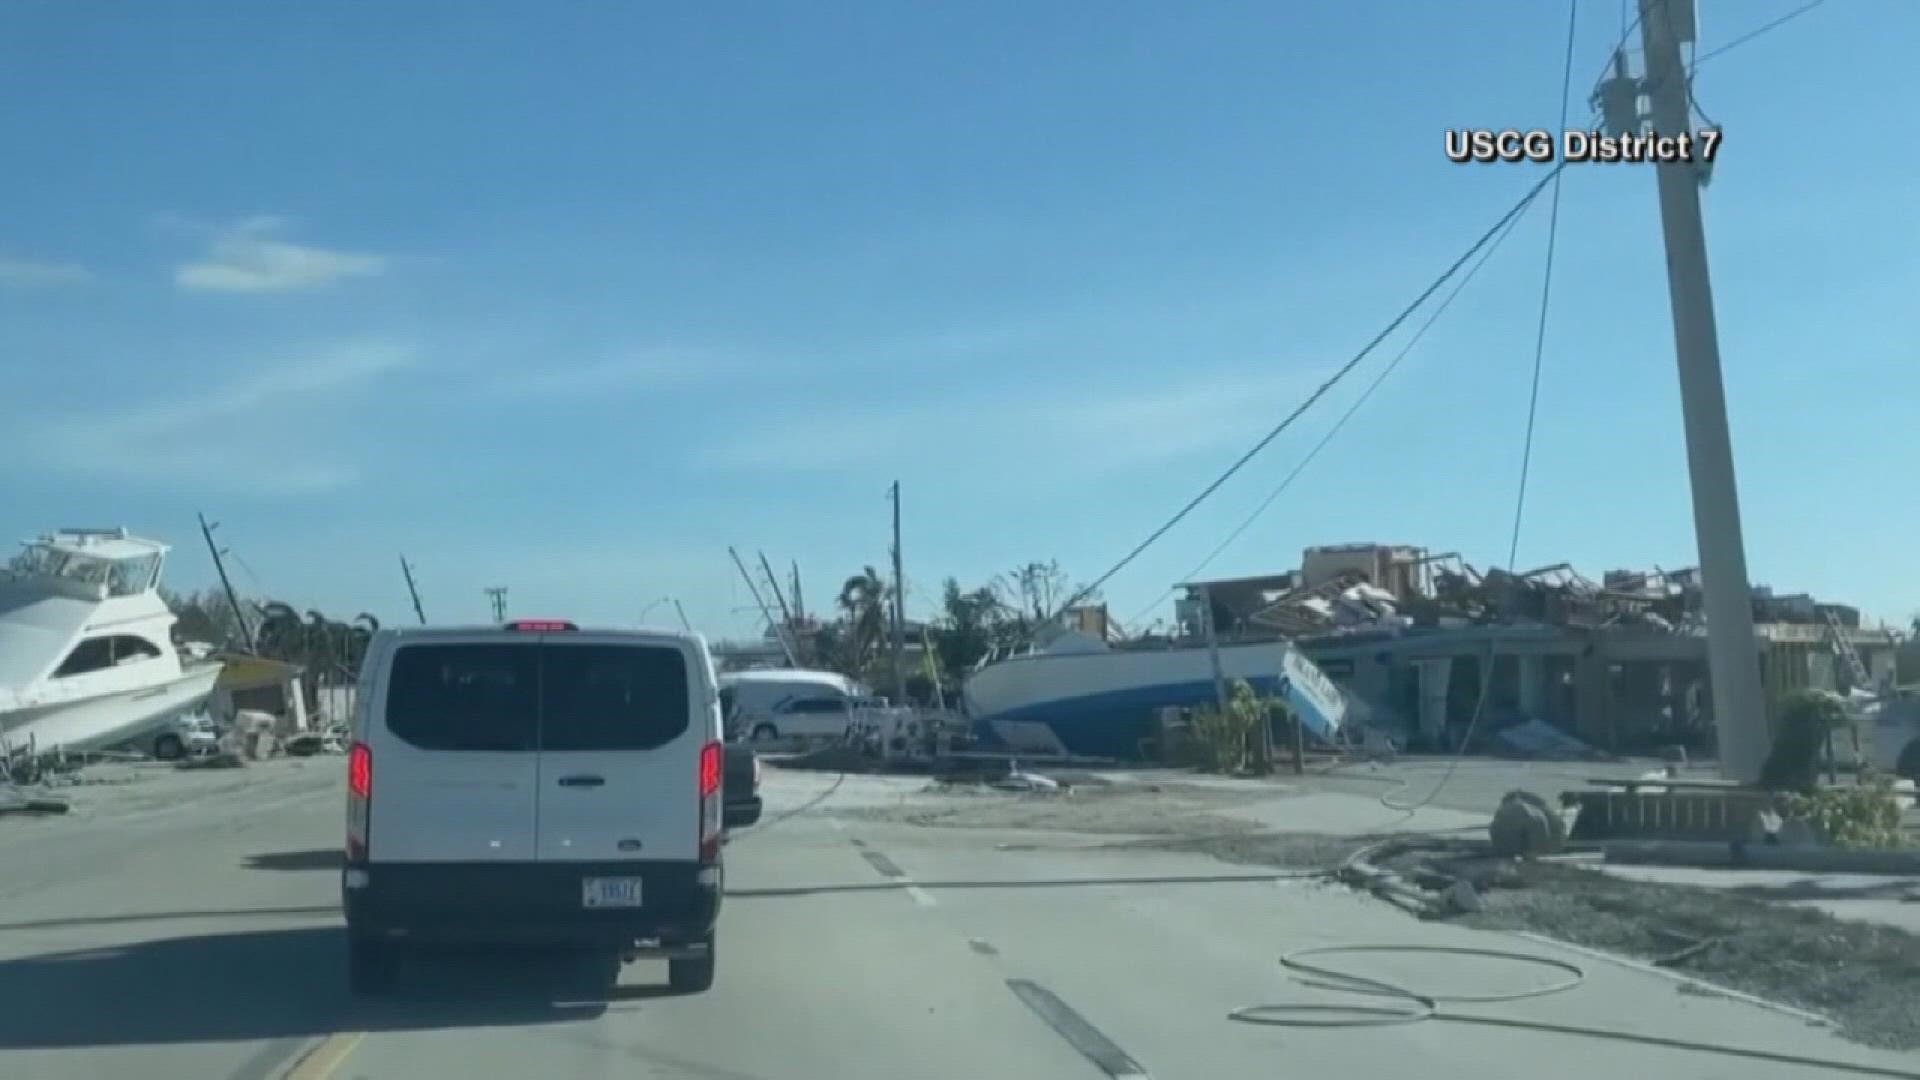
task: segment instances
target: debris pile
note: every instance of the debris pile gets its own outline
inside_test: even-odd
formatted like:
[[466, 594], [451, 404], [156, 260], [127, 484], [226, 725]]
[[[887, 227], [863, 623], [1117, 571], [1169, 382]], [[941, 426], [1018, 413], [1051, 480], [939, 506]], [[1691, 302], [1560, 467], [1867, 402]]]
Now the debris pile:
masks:
[[[1417, 627], [1462, 628], [1476, 625], [1526, 623], [1588, 629], [1640, 627], [1659, 632], [1699, 633], [1704, 629], [1704, 603], [1698, 569], [1609, 570], [1598, 583], [1564, 562], [1522, 571], [1477, 568], [1455, 553], [1429, 554], [1420, 548], [1384, 545], [1343, 545], [1308, 549], [1302, 559], [1307, 570], [1225, 581], [1188, 584], [1189, 589], [1207, 588], [1221, 615], [1219, 622], [1296, 637]], [[1776, 594], [1764, 584], [1753, 589], [1754, 616], [1757, 623], [1860, 626], [1858, 609], [1819, 601], [1806, 594]]]

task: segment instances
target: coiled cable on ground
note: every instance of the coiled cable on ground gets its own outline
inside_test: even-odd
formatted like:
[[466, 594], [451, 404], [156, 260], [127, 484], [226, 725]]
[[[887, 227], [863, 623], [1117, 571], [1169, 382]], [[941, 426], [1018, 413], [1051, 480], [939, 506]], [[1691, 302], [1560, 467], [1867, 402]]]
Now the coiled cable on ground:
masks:
[[[1299, 979], [1303, 985], [1394, 1000], [1392, 1005], [1343, 1004], [1335, 1002], [1282, 1002], [1244, 1006], [1227, 1013], [1230, 1021], [1270, 1026], [1297, 1027], [1354, 1027], [1405, 1024], [1432, 1020], [1510, 1028], [1624, 1042], [1898, 1080], [1920, 1080], [1920, 1071], [1606, 1028], [1450, 1011], [1441, 1007], [1448, 1004], [1490, 1004], [1547, 996], [1576, 988], [1586, 979], [1586, 971], [1574, 963], [1540, 955], [1499, 949], [1453, 946], [1366, 943], [1312, 947], [1290, 952], [1278, 958], [1282, 968], [1311, 977]], [[1356, 975], [1329, 965], [1309, 962], [1305, 958], [1357, 953], [1372, 954], [1436, 954], [1497, 959], [1560, 970], [1567, 976], [1556, 982], [1519, 991], [1474, 995], [1421, 993], [1377, 979]]]

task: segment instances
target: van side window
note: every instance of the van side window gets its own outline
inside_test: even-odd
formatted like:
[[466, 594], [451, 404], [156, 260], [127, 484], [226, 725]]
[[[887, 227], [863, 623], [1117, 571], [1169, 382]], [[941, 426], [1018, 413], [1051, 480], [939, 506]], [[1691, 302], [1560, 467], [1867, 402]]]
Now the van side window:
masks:
[[399, 647], [392, 662], [386, 705], [386, 727], [395, 737], [422, 750], [521, 752], [537, 749], [538, 650], [521, 645], [424, 644]]
[[547, 645], [540, 650], [543, 655], [540, 743], [544, 751], [650, 750], [667, 744], [685, 732], [691, 723], [688, 671], [683, 652], [676, 648], [624, 645], [581, 645]]
[[784, 711], [791, 714], [831, 714], [846, 713], [848, 709], [847, 701], [839, 698], [812, 698], [791, 702]]

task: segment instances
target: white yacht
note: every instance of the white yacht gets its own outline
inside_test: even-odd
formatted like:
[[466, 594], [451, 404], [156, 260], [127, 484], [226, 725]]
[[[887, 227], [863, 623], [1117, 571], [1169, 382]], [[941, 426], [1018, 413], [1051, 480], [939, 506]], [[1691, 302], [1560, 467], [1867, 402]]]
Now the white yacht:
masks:
[[66, 529], [30, 542], [0, 576], [0, 748], [83, 751], [121, 743], [205, 703], [222, 669], [219, 661], [182, 653], [170, 634], [176, 619], [157, 590], [169, 545], [129, 535], [125, 529]]

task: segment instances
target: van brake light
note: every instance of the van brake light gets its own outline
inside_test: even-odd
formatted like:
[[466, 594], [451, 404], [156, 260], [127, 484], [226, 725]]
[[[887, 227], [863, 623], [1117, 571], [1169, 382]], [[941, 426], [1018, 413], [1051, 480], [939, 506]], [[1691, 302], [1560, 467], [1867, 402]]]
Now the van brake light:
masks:
[[506, 629], [517, 632], [557, 632], [578, 631], [578, 626], [571, 621], [548, 619], [523, 619], [507, 622]]
[[371, 748], [365, 743], [356, 741], [349, 748], [347, 762], [348, 808], [345, 852], [347, 863], [364, 863], [368, 857], [368, 838], [370, 823], [372, 779]]
[[708, 742], [701, 747], [698, 765], [699, 862], [711, 864], [718, 860], [724, 820], [722, 790], [722, 774], [725, 750], [720, 742]]
[[366, 743], [356, 742], [350, 747], [347, 760], [348, 772], [348, 786], [350, 794], [361, 799], [367, 799], [371, 797], [372, 778], [371, 749]]
[[700, 757], [699, 770], [699, 792], [703, 797], [719, 790], [721, 785], [724, 752], [720, 743], [711, 741], [703, 746]]

